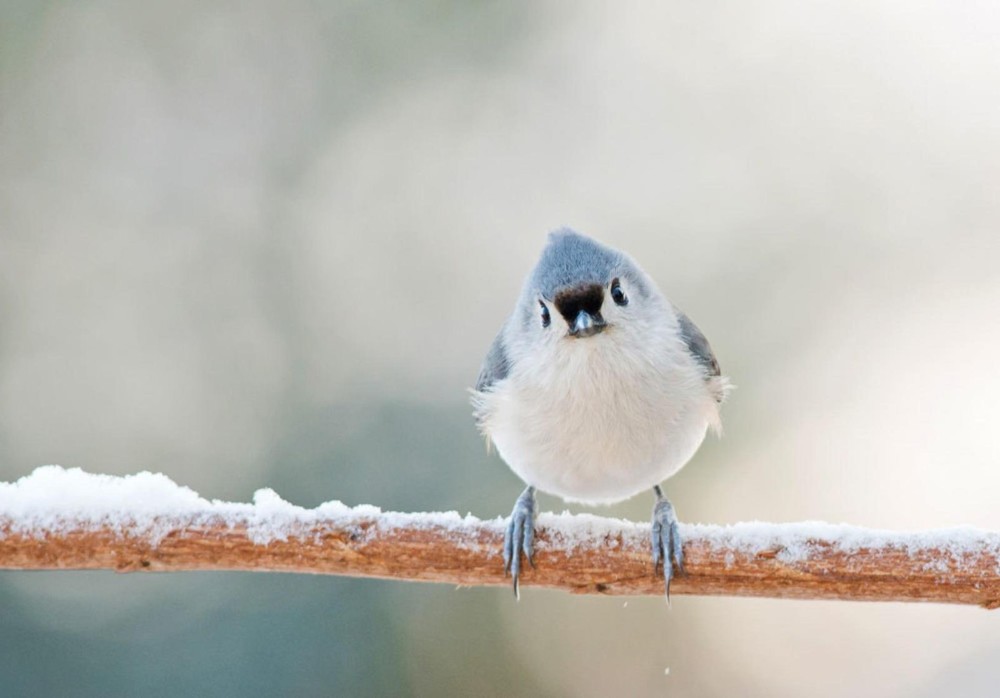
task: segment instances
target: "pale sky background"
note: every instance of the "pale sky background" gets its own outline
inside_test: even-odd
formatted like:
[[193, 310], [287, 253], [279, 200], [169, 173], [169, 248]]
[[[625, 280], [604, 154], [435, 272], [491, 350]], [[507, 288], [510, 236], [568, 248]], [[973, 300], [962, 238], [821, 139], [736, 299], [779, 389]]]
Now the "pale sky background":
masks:
[[[898, 529], [970, 524], [1000, 530], [1000, 447], [994, 433], [1000, 417], [1000, 14], [995, 4], [918, 2], [630, 4], [572, 3], [135, 3], [100, 1], [79, 3], [9, 2], [0, 7], [0, 477], [10, 481], [47, 462], [118, 474], [150, 469], [212, 497], [245, 500], [261, 486], [305, 506], [333, 498], [405, 510], [456, 509], [486, 517], [508, 512], [521, 487], [498, 458], [487, 456], [469, 414], [466, 391], [549, 231], [567, 224], [631, 253], [705, 332], [737, 389], [724, 412], [725, 436], [711, 440], [666, 488], [684, 521], [823, 520]], [[505, 589], [467, 590], [384, 582], [237, 574], [119, 577], [109, 574], [0, 574], [0, 670], [15, 695], [181, 695], [478, 694], [742, 696], [989, 696], [1000, 679], [1000, 628], [993, 614], [970, 608], [678, 597], [669, 611], [659, 599], [589, 599], [527, 589], [517, 604]], [[645, 520], [652, 501], [641, 497], [604, 512]]]

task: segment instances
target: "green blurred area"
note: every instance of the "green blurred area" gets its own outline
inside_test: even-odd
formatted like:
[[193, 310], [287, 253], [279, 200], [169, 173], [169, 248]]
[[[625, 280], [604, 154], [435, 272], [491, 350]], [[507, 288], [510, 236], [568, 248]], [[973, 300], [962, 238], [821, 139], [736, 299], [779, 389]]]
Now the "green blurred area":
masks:
[[[158, 470], [207, 497], [246, 501], [262, 486], [303, 507], [333, 499], [403, 511], [456, 510], [485, 518], [507, 514], [522, 486], [475, 432], [465, 392], [549, 230], [566, 224], [630, 252], [705, 332], [738, 389], [724, 409], [725, 438], [708, 439], [690, 466], [665, 485], [683, 521], [824, 519], [895, 529], [969, 524], [1000, 529], [995, 499], [1000, 454], [990, 426], [999, 418], [1000, 170], [1000, 18], [989, 4], [859, 3], [814, 6], [771, 0], [759, 5], [610, 6], [597, 3], [245, 3], [6, 2], [0, 5], [0, 479], [14, 480], [46, 462], [116, 474]], [[41, 573], [0, 574], [0, 692], [3, 696], [372, 695], [939, 695], [988, 695], [999, 674], [987, 658], [1000, 639], [992, 617], [972, 609], [720, 599], [592, 599], [527, 589], [518, 603], [508, 591], [290, 575]], [[646, 520], [652, 501], [641, 497], [598, 513]], [[542, 496], [541, 508], [563, 510], [564, 503]]]

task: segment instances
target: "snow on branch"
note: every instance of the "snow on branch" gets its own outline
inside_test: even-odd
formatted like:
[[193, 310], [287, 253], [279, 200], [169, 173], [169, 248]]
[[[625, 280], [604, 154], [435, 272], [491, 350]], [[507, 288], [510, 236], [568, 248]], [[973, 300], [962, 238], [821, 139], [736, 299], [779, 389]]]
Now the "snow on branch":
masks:
[[[245, 570], [347, 575], [467, 585], [509, 585], [501, 565], [502, 519], [484, 521], [455, 513], [392, 513], [367, 505], [352, 508], [333, 501], [309, 510], [287, 503], [271, 490], [258, 490], [252, 504], [209, 501], [160, 474], [143, 473], [118, 478], [48, 465], [13, 483], [0, 483], [0, 569], [110, 569], [120, 571]], [[671, 585], [671, 594], [685, 594], [885, 601], [927, 601], [1000, 607], [1000, 533], [964, 528], [902, 533], [814, 522], [782, 524], [752, 522], [725, 526], [682, 524], [687, 572]], [[521, 585], [561, 589], [575, 593], [662, 595], [664, 582], [650, 569], [649, 525], [587, 515], [541, 514], [538, 519], [536, 568], [524, 571]]]

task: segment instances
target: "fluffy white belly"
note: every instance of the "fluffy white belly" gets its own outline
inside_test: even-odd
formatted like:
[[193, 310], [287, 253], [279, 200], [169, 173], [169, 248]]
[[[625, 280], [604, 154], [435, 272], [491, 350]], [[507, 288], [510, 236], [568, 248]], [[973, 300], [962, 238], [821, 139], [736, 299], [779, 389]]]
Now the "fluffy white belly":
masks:
[[516, 373], [479, 398], [481, 424], [506, 462], [526, 483], [570, 501], [590, 503], [609, 503], [625, 499], [647, 490], [678, 471], [693, 456], [703, 440], [716, 409], [698, 370], [681, 362], [657, 371], [644, 362], [622, 362], [620, 356], [571, 357], [551, 374]]

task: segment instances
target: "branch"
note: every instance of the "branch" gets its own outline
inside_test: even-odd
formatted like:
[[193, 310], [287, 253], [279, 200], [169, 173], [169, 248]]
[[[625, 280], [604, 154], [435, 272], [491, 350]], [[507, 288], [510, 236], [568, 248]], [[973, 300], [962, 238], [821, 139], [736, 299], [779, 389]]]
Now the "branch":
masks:
[[[405, 514], [382, 512], [371, 506], [349, 508], [335, 501], [310, 510], [294, 507], [269, 490], [257, 492], [254, 505], [209, 501], [161, 476], [145, 473], [120, 479], [48, 466], [13, 484], [0, 483], [0, 569], [112, 569], [118, 571], [240, 570], [330, 574], [446, 583], [466, 586], [507, 585], [500, 555], [504, 522], [447, 514]], [[1000, 606], [1000, 534], [967, 528], [910, 533], [897, 533], [818, 523], [779, 524], [745, 523], [728, 526], [682, 525], [686, 574], [675, 579], [670, 593], [683, 594], [884, 601], [925, 601]], [[535, 568], [523, 572], [523, 585], [611, 595], [663, 594], [663, 580], [650, 569], [649, 525], [585, 515], [541, 514], [538, 520]]]

